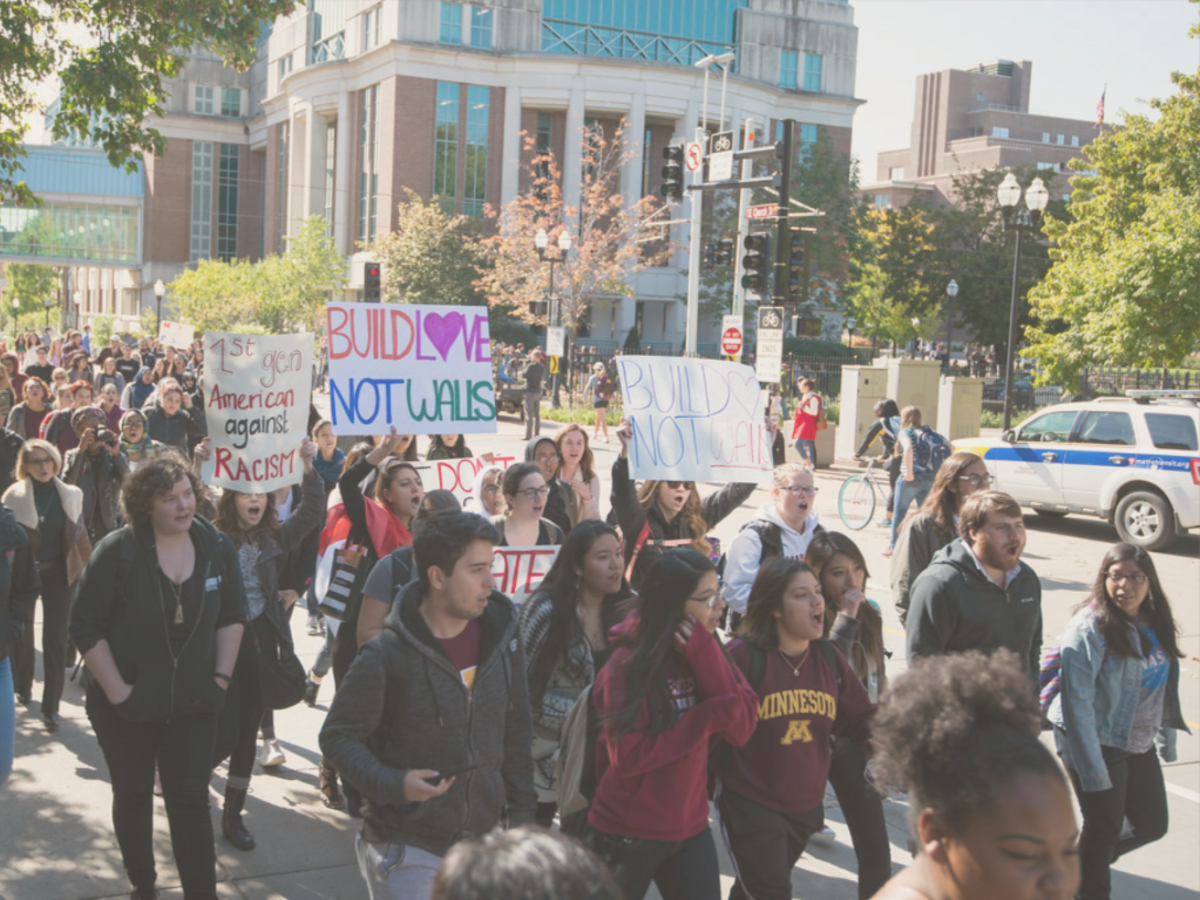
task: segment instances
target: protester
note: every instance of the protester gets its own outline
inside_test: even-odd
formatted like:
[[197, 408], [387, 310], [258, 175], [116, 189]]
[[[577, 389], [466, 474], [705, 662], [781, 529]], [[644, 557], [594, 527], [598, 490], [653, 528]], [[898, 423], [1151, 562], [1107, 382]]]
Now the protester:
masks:
[[121, 398], [121, 405], [127, 409], [142, 409], [152, 394], [155, 388], [151, 367], [142, 367], [133, 381], [128, 382]]
[[532, 463], [518, 463], [505, 470], [502, 482], [502, 492], [506, 505], [506, 512], [490, 520], [498, 535], [497, 546], [537, 546], [562, 544], [564, 537], [562, 530], [553, 522], [544, 516], [552, 489], [546, 482], [537, 466]]
[[105, 536], [121, 527], [120, 495], [124, 482], [131, 472], [120, 449], [117, 435], [103, 428], [103, 411], [95, 407], [85, 407], [74, 412], [71, 425], [79, 436], [79, 446], [67, 452], [64, 461], [64, 481], [82, 491], [82, 517], [90, 542], [94, 546]]
[[41, 587], [30, 539], [9, 508], [0, 505], [0, 787], [6, 782], [13, 768], [15, 740], [15, 683], [11, 653], [15, 652], [26, 629], [31, 627], [33, 609]]
[[1009, 495], [989, 490], [972, 493], [961, 506], [958, 539], [936, 553], [929, 567], [917, 577], [911, 592], [911, 606], [906, 626], [907, 658], [977, 650], [990, 651], [1002, 647], [1014, 651], [1036, 692], [1042, 639], [1041, 584], [1034, 570], [1020, 560], [1026, 538], [1020, 505]]
[[185, 454], [190, 453], [194, 445], [203, 439], [205, 430], [200, 416], [193, 413], [190, 400], [178, 383], [172, 379], [164, 379], [159, 385], [157, 402], [146, 409], [146, 432], [151, 439], [178, 449]]
[[653, 881], [664, 900], [718, 900], [720, 887], [717, 853], [708, 823], [707, 771], [711, 738], [721, 738], [733, 745], [745, 744], [754, 730], [759, 700], [746, 681], [725, 656], [714, 634], [724, 608], [715, 566], [706, 556], [690, 549], [675, 549], [661, 555], [647, 570], [639, 608], [610, 632], [611, 656], [596, 678], [591, 698], [603, 727], [596, 760], [599, 779], [588, 812], [585, 843], [609, 864], [626, 900], [642, 900]]
[[34, 350], [36, 362], [25, 366], [25, 375], [40, 379], [43, 383], [48, 384], [52, 382], [55, 366], [50, 360], [48, 347], [39, 344]]
[[72, 355], [67, 366], [69, 380], [73, 382], [78, 381], [85, 381], [90, 385], [94, 384], [95, 376], [86, 351], [80, 350]]
[[142, 366], [141, 360], [133, 354], [133, 346], [126, 344], [121, 344], [119, 357], [115, 359], [115, 368], [124, 380], [126, 385], [130, 385], [137, 378]]
[[336, 486], [344, 467], [346, 455], [337, 445], [337, 437], [334, 435], [331, 422], [326, 419], [319, 419], [312, 430], [311, 435], [319, 450], [313, 459], [314, 468], [322, 478], [327, 496]]
[[435, 435], [431, 438], [431, 442], [426, 455], [426, 460], [453, 459], [472, 458], [473, 454], [466, 444], [461, 434], [450, 434], [448, 435]]
[[801, 458], [816, 468], [817, 460], [815, 441], [817, 436], [820, 417], [824, 404], [823, 398], [815, 392], [814, 382], [808, 378], [802, 378], [797, 381], [800, 398], [797, 403], [794, 417], [792, 437], [797, 451]]
[[104, 427], [115, 434], [119, 433], [121, 418], [126, 410], [119, 405], [120, 393], [112, 383], [105, 385], [100, 391], [96, 406], [104, 413]]
[[49, 394], [47, 386], [38, 377], [29, 376], [24, 383], [22, 391], [23, 401], [14, 406], [7, 419], [7, 428], [24, 440], [38, 437], [43, 422], [51, 411], [48, 406]]
[[1005, 650], [988, 657], [978, 651], [936, 660], [919, 660], [893, 682], [872, 727], [878, 750], [871, 766], [874, 779], [909, 793], [909, 825], [918, 848], [913, 864], [896, 876], [876, 895], [876, 900], [915, 900], [920, 897], [947, 900], [1070, 900], [1080, 885], [1080, 858], [1077, 850], [1078, 832], [1066, 780], [1053, 755], [1038, 741], [1039, 709], [1018, 659]]
[[8, 366], [0, 366], [0, 422], [6, 422], [11, 411], [17, 402], [16, 392], [8, 372]]
[[861, 745], [867, 742], [874, 705], [842, 654], [822, 641], [826, 616], [820, 583], [809, 565], [797, 559], [775, 558], [764, 563], [752, 588], [737, 638], [729, 645], [730, 656], [755, 689], [759, 716], [753, 735], [743, 746], [733, 747], [718, 769], [721, 786], [716, 799], [723, 833], [733, 860], [737, 883], [729, 895], [732, 900], [788, 900], [791, 896], [791, 872], [811, 836], [822, 828], [825, 783], [830, 771], [830, 739], [835, 733]]
[[20, 359], [18, 354], [10, 351], [0, 355], [0, 361], [3, 365], [5, 375], [7, 375], [13, 395], [14, 404], [22, 399], [24, 395], [23, 391], [26, 381], [31, 377], [21, 372]]
[[214, 847], [208, 796], [218, 712], [229, 687], [245, 621], [245, 593], [237, 558], [230, 541], [195, 513], [200, 484], [182, 456], [166, 452], [138, 469], [127, 482], [121, 497], [127, 525], [101, 542], [82, 577], [71, 615], [71, 635], [86, 662], [93, 681], [87, 695], [87, 713], [107, 762], [113, 793], [113, 822], [124, 865], [137, 899], [157, 897], [153, 844], [154, 772], [157, 763], [169, 822], [175, 861], [185, 897], [216, 900]]
[[895, 454], [895, 445], [901, 426], [900, 411], [895, 401], [889, 398], [878, 401], [872, 410], [876, 418], [854, 454], [856, 460], [861, 460], [877, 437], [882, 441], [881, 457], [885, 459], [889, 483], [889, 491], [886, 501], [886, 518], [881, 524], [885, 527], [891, 526], [895, 495], [895, 486], [901, 470], [901, 458]]
[[936, 552], [952, 542], [957, 535], [962, 504], [973, 492], [990, 489], [990, 476], [982, 459], [970, 451], [956, 451], [941, 465], [928, 496], [918, 511], [901, 524], [891, 563], [891, 583], [894, 602], [902, 624], [906, 623], [910, 604], [910, 592], [914, 581], [929, 565]]
[[473, 493], [473, 498], [478, 505], [478, 512], [486, 517], [490, 517], [502, 514], [505, 507], [501, 484], [503, 477], [504, 469], [499, 466], [486, 466], [477, 473]]
[[166, 445], [150, 438], [146, 432], [146, 415], [139, 409], [129, 409], [122, 415], [120, 423], [120, 441], [121, 451], [125, 456], [131, 473], [137, 470], [140, 465], [164, 449]]
[[1088, 597], [1078, 606], [1061, 640], [1061, 686], [1048, 711], [1059, 752], [1074, 785], [1083, 820], [1079, 849], [1082, 881], [1078, 897], [1082, 900], [1107, 900], [1111, 895], [1110, 865], [1121, 857], [1166, 835], [1168, 824], [1168, 805], [1159, 756], [1166, 762], [1175, 762], [1177, 731], [1190, 732], [1182, 714], [1179, 697], [1180, 662], [1179, 629], [1149, 552], [1122, 542], [1106, 552]]
[[22, 437], [7, 428], [0, 427], [0, 497], [12, 486], [17, 479], [15, 472], [17, 464], [24, 442]]
[[525, 383], [524, 396], [525, 440], [528, 441], [540, 432], [540, 405], [542, 390], [542, 383], [545, 375], [544, 354], [540, 348], [535, 348], [530, 355], [530, 360], [523, 372], [523, 379]]
[[93, 390], [90, 381], [79, 380], [69, 386], [69, 405], [52, 413], [42, 421], [40, 437], [56, 446], [61, 455], [78, 446], [79, 438], [72, 426], [73, 411], [92, 406]]
[[125, 386], [125, 379], [116, 369], [116, 360], [111, 356], [103, 361], [101, 370], [97, 373], [93, 382], [96, 393], [100, 393], [105, 386], [111, 384], [116, 388], [118, 398]]
[[[534, 784], [538, 792], [537, 823], [549, 828], [557, 810], [556, 766], [562, 726], [568, 712], [584, 689], [592, 684], [609, 657], [608, 633], [621, 620], [629, 593], [623, 578], [624, 567], [619, 536], [613, 527], [593, 519], [582, 523], [567, 537], [553, 565], [520, 613], [519, 625], [526, 654], [533, 727]], [[563, 830], [578, 835], [583, 823], [563, 823]]]
[[558, 466], [555, 476], [560, 482], [564, 483], [574, 492], [573, 503], [572, 527], [587, 519], [600, 519], [599, 504], [601, 493], [600, 479], [594, 470], [594, 459], [585, 430], [577, 424], [568, 424], [559, 429], [554, 438], [559, 458]]
[[[80, 489], [65, 483], [58, 477], [62, 470], [61, 457], [55, 447], [42, 439], [26, 441], [18, 457], [15, 474], [18, 480], [3, 494], [3, 504], [9, 508], [30, 538], [41, 580], [43, 687], [41, 713], [45, 726], [52, 731], [60, 726], [59, 708], [64, 686], [69, 612], [73, 588], [90, 556], [91, 547], [83, 519], [83, 497]], [[23, 705], [31, 701], [34, 668], [33, 615], [25, 625], [21, 641], [16, 647], [16, 692]]]
[[544, 516], [559, 527], [564, 535], [568, 534], [579, 517], [579, 496], [574, 489], [557, 475], [561, 459], [557, 442], [550, 436], [536, 435], [526, 443], [525, 462], [536, 464], [550, 490], [546, 503]]
[[754, 518], [744, 525], [729, 546], [723, 575], [726, 588], [725, 596], [731, 610], [743, 615], [750, 591], [762, 563], [777, 556], [801, 559], [815, 535], [823, 532], [814, 505], [819, 488], [815, 487], [812, 467], [808, 462], [783, 464], [773, 469], [771, 502], [762, 504]]
[[593, 438], [598, 441], [602, 431], [605, 443], [609, 443], [607, 412], [610, 400], [615, 392], [615, 387], [607, 374], [603, 363], [598, 361], [593, 366], [593, 374], [584, 387], [584, 394], [591, 394], [593, 407], [595, 411], [595, 426]]
[[321, 748], [346, 779], [362, 791], [364, 823], [355, 845], [370, 897], [412, 900], [429, 897], [443, 857], [460, 836], [485, 834], [497, 824], [506, 806], [510, 825], [531, 821], [536, 803], [529, 750], [531, 734], [524, 659], [513, 603], [493, 589], [492, 566], [495, 531], [481, 516], [452, 512], [434, 515], [415, 537], [414, 552], [418, 580], [407, 587], [388, 617], [384, 634], [362, 646], [333, 702], [320, 736]]

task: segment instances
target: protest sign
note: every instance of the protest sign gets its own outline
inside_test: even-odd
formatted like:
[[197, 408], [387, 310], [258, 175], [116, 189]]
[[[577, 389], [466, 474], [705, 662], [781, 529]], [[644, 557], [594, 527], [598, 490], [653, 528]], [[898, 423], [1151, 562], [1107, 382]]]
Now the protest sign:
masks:
[[618, 360], [624, 412], [634, 431], [628, 448], [631, 476], [638, 479], [660, 479], [728, 482], [756, 480], [772, 467], [771, 441], [759, 384], [751, 367], [731, 362], [689, 358], [622, 356]]
[[190, 348], [195, 338], [194, 325], [163, 320], [160, 324], [159, 333], [159, 341], [165, 346], [170, 346], [185, 349]]
[[559, 553], [559, 546], [528, 546], [524, 547], [495, 547], [493, 573], [496, 590], [506, 595], [519, 606], [529, 599], [551, 568]]
[[386, 434], [392, 425], [401, 434], [455, 433], [464, 434], [496, 432], [496, 411], [492, 375], [487, 308], [477, 307], [349, 303], [332, 303], [327, 306], [329, 383], [332, 425], [337, 435]]
[[205, 483], [245, 492], [265, 492], [302, 481], [304, 466], [299, 454], [300, 443], [307, 432], [313, 372], [313, 334], [251, 335], [209, 331], [205, 336], [206, 364], [203, 375], [207, 419], [211, 444], [211, 457], [204, 467]]
[[475, 494], [475, 484], [478, 473], [492, 465], [504, 469], [518, 461], [515, 456], [493, 454], [490, 461], [480, 458], [448, 459], [429, 461], [418, 464], [425, 491], [439, 489], [451, 491], [463, 505], [465, 510], [482, 514], [481, 507]]

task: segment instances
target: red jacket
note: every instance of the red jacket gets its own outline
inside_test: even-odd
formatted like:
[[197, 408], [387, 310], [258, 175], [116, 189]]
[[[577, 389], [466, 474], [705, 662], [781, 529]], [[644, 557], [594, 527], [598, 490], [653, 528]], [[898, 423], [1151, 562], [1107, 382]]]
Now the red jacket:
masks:
[[[817, 435], [818, 412], [824, 401], [817, 393], [812, 392], [797, 403], [794, 418], [792, 439], [815, 440]], [[805, 411], [805, 406], [814, 407], [809, 411]], [[811, 402], [815, 399], [817, 402], [816, 406]]]
[[[634, 730], [618, 740], [604, 727], [597, 746], [597, 773], [600, 778], [587, 816], [594, 829], [607, 834], [671, 842], [691, 838], [708, 828], [707, 770], [710, 740], [715, 735], [736, 746], [745, 743], [754, 731], [758, 701], [744, 676], [728, 663], [716, 639], [701, 627], [696, 627], [681, 659], [674, 652], [667, 666], [677, 704], [686, 705], [670, 730], [652, 735], [644, 732], [649, 716], [649, 702], [643, 702]], [[602, 723], [625, 705], [623, 674], [631, 654], [628, 646], [619, 645], [597, 677], [592, 695]], [[635, 613], [611, 630], [613, 640], [629, 639], [639, 624]]]

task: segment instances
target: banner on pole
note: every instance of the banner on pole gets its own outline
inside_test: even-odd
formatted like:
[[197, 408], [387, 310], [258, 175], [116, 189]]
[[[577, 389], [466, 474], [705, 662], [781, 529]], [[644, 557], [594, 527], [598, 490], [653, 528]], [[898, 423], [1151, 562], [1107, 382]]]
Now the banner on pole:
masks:
[[618, 358], [624, 413], [634, 432], [628, 448], [632, 478], [729, 482], [755, 481], [772, 467], [771, 441], [759, 384], [753, 370], [739, 363], [689, 358], [623, 356]]
[[497, 429], [487, 309], [479, 307], [346, 303], [334, 303], [327, 305], [327, 322], [331, 419], [335, 434], [361, 436], [387, 433], [392, 425], [401, 434], [458, 433], [494, 433]]
[[303, 480], [303, 464], [299, 452], [301, 441], [306, 436], [313, 374], [313, 334], [251, 335], [208, 331], [205, 336], [205, 364], [203, 379], [212, 456], [204, 468], [204, 481], [209, 484], [245, 492], [266, 492]]
[[493, 573], [496, 590], [508, 596], [518, 607], [530, 598], [552, 567], [560, 550], [560, 546], [529, 546], [525, 547], [495, 547]]

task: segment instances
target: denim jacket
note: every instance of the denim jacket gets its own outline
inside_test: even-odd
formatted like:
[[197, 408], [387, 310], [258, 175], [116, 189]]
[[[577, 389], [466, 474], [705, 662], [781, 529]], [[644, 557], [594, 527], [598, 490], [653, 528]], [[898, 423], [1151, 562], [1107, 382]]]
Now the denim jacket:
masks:
[[[1141, 657], [1122, 657], [1108, 654], [1106, 641], [1097, 624], [1093, 610], [1086, 606], [1072, 618], [1063, 634], [1061, 648], [1061, 690], [1048, 710], [1048, 718], [1056, 727], [1057, 742], [1065, 763], [1077, 772], [1083, 791], [1103, 791], [1113, 787], [1102, 754], [1101, 746], [1122, 747], [1129, 737], [1140, 692], [1143, 661]], [[1171, 657], [1162, 725], [1156, 742], [1162, 759], [1170, 763], [1176, 759], [1176, 731], [1188, 730], [1182, 716], [1178, 691], [1180, 670], [1178, 658]], [[1136, 626], [1130, 623], [1131, 640], [1136, 648], [1141, 646]]]

